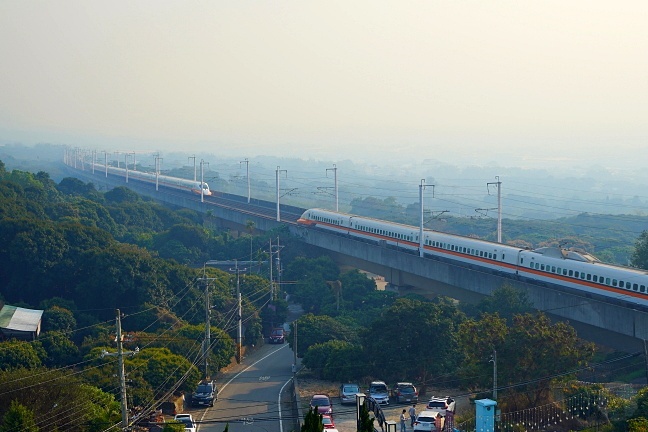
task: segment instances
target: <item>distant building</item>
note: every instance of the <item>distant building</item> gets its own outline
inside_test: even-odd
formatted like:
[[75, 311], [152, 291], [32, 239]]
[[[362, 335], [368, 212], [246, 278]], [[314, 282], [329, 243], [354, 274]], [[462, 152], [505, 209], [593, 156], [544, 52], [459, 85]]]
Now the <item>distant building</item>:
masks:
[[27, 309], [8, 305], [4, 305], [0, 310], [0, 330], [5, 338], [13, 338], [25, 340], [33, 340], [37, 338], [40, 333], [43, 310], [39, 310]]

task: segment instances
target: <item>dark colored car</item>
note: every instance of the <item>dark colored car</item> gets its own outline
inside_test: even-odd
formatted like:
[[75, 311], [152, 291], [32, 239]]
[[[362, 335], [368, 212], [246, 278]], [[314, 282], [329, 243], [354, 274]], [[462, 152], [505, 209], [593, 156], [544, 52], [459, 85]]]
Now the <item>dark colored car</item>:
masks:
[[332, 415], [332, 403], [327, 395], [319, 394], [315, 394], [312, 398], [310, 402], [310, 406], [314, 411], [316, 410], [319, 414], [326, 415]]
[[285, 343], [285, 331], [281, 328], [276, 328], [272, 330], [269, 338], [269, 342], [275, 344], [281, 344]]
[[392, 394], [395, 399], [397, 403], [406, 402], [411, 402], [413, 403], [418, 402], [418, 392], [416, 388], [412, 383], [408, 382], [399, 382], [393, 387]]
[[196, 389], [193, 393], [191, 399], [191, 404], [195, 406], [213, 406], [214, 401], [217, 400], [217, 389], [215, 383], [212, 381], [203, 381], [198, 385]]

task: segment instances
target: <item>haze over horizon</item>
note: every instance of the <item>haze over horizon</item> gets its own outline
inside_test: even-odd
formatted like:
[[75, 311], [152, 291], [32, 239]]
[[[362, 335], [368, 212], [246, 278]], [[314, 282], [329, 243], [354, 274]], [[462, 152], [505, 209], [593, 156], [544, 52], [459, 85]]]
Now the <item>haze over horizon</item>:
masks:
[[0, 52], [4, 65], [0, 72], [0, 144], [49, 142], [91, 148], [203, 152], [229, 157], [275, 156], [338, 161], [347, 159], [380, 164], [417, 163], [426, 159], [457, 165], [496, 164], [520, 167], [588, 167], [597, 165], [616, 170], [642, 168], [648, 155], [648, 31], [645, 25], [648, 2], [633, 0], [622, 1], [464, 2], [414, 1], [405, 3], [381, 1], [306, 3], [150, 1], [108, 3], [71, 1], [54, 4], [26, 2], [0, 2]]

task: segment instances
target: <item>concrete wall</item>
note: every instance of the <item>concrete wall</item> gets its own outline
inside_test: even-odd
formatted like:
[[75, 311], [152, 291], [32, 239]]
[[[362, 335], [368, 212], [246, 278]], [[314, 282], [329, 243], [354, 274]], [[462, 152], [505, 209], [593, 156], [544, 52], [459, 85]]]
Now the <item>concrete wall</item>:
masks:
[[625, 303], [611, 304], [609, 300], [555, 286], [540, 286], [500, 275], [468, 269], [459, 262], [441, 261], [421, 257], [376, 244], [370, 244], [321, 230], [314, 231], [301, 227], [291, 227], [291, 232], [308, 243], [331, 252], [334, 259], [339, 263], [356, 267], [384, 276], [390, 283], [403, 287], [414, 287], [419, 291], [446, 296], [462, 301], [474, 303], [506, 284], [525, 291], [536, 309], [543, 311], [557, 320], [568, 320], [578, 331], [581, 336], [614, 348], [633, 352], [643, 349], [643, 339], [648, 339], [648, 313]]

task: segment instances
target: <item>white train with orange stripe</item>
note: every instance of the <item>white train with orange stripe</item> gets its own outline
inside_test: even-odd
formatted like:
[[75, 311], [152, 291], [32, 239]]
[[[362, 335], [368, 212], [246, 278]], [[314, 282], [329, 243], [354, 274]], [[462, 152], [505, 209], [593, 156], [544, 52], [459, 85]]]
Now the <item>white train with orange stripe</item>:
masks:
[[[589, 254], [555, 248], [523, 249], [503, 244], [424, 229], [424, 253], [426, 257], [459, 262], [471, 269], [493, 272], [517, 279], [555, 285], [599, 295], [622, 301], [648, 306], [648, 272], [638, 269], [605, 264]], [[298, 221], [299, 224], [344, 234], [355, 238], [372, 241], [418, 253], [420, 245], [418, 227], [320, 209], [310, 209], [305, 211]]]
[[[117, 175], [134, 179], [145, 181], [154, 184], [157, 182], [159, 186], [169, 187], [192, 192], [200, 196], [202, 188], [202, 194], [206, 196], [211, 196], [212, 194], [208, 184], [205, 182], [196, 181], [180, 178], [162, 175], [158, 175], [156, 180], [155, 173], [141, 171], [137, 171], [130, 169], [128, 171], [124, 168], [109, 166], [107, 168], [109, 174]], [[102, 172], [106, 170], [106, 165], [95, 163], [95, 172]]]

